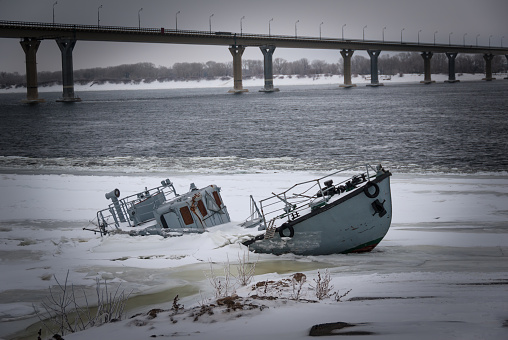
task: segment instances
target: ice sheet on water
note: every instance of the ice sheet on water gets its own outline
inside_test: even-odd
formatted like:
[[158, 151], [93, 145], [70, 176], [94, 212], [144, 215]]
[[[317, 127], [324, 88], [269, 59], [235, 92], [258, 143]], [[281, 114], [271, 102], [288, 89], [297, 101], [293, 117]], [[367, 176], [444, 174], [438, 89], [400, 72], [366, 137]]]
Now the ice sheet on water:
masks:
[[[291, 255], [276, 256], [265, 254], [254, 256], [260, 267], [259, 279], [279, 279], [288, 271], [301, 270], [314, 279], [317, 269], [330, 268], [333, 274], [333, 283], [337, 289], [352, 289], [356, 297], [375, 296], [382, 297], [437, 296], [437, 299], [413, 300], [372, 300], [367, 303], [359, 301], [348, 303], [348, 321], [375, 323], [378, 333], [390, 324], [401, 331], [407, 329], [402, 323], [392, 323], [396, 316], [410, 324], [419, 319], [426, 325], [435, 325], [448, 315], [465, 323], [472, 314], [466, 310], [476, 304], [485, 311], [482, 321], [493, 322], [496, 316], [488, 311], [497, 308], [502, 286], [483, 287], [479, 296], [474, 296], [478, 291], [472, 286], [456, 286], [461, 283], [488, 282], [507, 278], [508, 237], [506, 232], [508, 180], [505, 176], [423, 175], [418, 176], [396, 174], [392, 177], [393, 225], [386, 237], [374, 251], [368, 254], [303, 257]], [[210, 260], [218, 265], [229, 260], [233, 263], [247, 249], [235, 242], [245, 230], [241, 230], [233, 223], [212, 228], [209, 233], [187, 235], [166, 239], [157, 236], [131, 237], [125, 235], [99, 236], [81, 229], [95, 213], [109, 203], [104, 197], [104, 193], [117, 187], [125, 194], [137, 193], [142, 188], [157, 186], [160, 180], [157, 176], [124, 175], [120, 176], [6, 175], [1, 176], [0, 187], [9, 194], [0, 196], [0, 240], [2, 247], [0, 270], [10, 275], [1, 281], [0, 309], [13, 316], [22, 317], [24, 305], [15, 306], [10, 298], [15, 289], [25, 293], [25, 301], [38, 301], [49, 285], [54, 285], [53, 275], [63, 279], [68, 269], [73, 284], [92, 288], [96, 278], [105, 279], [135, 292], [155, 292], [187, 285], [211, 294], [204, 274]], [[249, 214], [249, 193], [259, 198], [269, 195], [271, 191], [288, 188], [293, 183], [315, 178], [317, 173], [312, 173], [180, 174], [169, 176], [180, 192], [187, 191], [190, 181], [199, 185], [218, 184], [233, 221], [240, 222]], [[327, 304], [314, 307], [305, 305], [307, 317], [315, 312], [309, 323], [340, 321], [327, 315], [343, 315], [343, 310]], [[443, 305], [460, 305], [464, 312], [457, 308], [441, 308], [432, 318], [419, 312]], [[295, 327], [301, 335], [304, 316], [292, 308], [291, 313], [295, 315]], [[260, 314], [252, 324], [279, 316], [276, 311]], [[195, 304], [197, 299], [188, 298], [184, 304]], [[233, 323], [232, 329], [239, 331], [239, 324]], [[450, 324], [437, 325], [445, 331]], [[390, 317], [381, 310], [391, 310]], [[487, 233], [481, 226], [488, 226]], [[189, 327], [182, 324], [182, 331]], [[301, 262], [301, 267], [292, 265]]]

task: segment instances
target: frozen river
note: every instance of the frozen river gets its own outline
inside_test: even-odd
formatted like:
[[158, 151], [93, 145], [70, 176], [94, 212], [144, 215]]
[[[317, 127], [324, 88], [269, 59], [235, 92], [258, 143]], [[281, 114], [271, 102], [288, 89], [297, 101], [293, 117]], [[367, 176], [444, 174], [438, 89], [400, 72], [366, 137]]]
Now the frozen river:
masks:
[[[250, 255], [258, 261], [255, 281], [287, 278], [292, 273], [303, 272], [312, 280], [319, 270], [330, 269], [335, 287], [341, 292], [352, 289], [342, 303], [326, 302], [315, 305], [270, 307], [268, 314], [275, 318], [273, 322], [267, 321], [264, 312], [240, 322], [217, 319], [223, 325], [180, 322], [168, 330], [158, 324], [157, 334], [190, 333], [196, 338], [214, 339], [225, 327], [233, 338], [248, 330], [257, 335], [278, 334], [277, 316], [287, 321], [281, 338], [304, 338], [313, 324], [339, 321], [370, 324], [362, 327], [387, 339], [400, 338], [450, 338], [441, 334], [457, 336], [491, 334], [490, 339], [501, 339], [506, 332], [507, 312], [508, 258], [508, 175], [407, 175], [395, 173], [392, 179], [393, 221], [391, 230], [375, 251], [365, 254], [304, 257], [292, 255]], [[128, 312], [128, 316], [154, 308], [169, 308], [174, 297], [178, 293], [185, 306], [197, 305], [202, 299], [213, 297], [213, 291], [205, 275], [210, 261], [219, 264], [230, 260], [233, 264], [246, 249], [236, 243], [239, 232], [236, 225], [248, 215], [249, 193], [259, 198], [290, 183], [316, 177], [317, 173], [297, 172], [221, 174], [179, 174], [171, 178], [180, 192], [185, 191], [190, 181], [201, 187], [213, 183], [220, 185], [233, 223], [213, 228], [209, 233], [170, 238], [117, 235], [102, 237], [81, 229], [107, 202], [103, 194], [117, 187], [127, 196], [140, 188], [156, 186], [160, 179], [156, 176], [23, 175], [3, 174], [0, 178], [2, 220], [0, 224], [2, 287], [0, 293], [1, 337], [21, 329], [35, 321], [32, 304], [40, 302], [48, 293], [47, 288], [54, 283], [53, 275], [63, 281], [68, 270], [71, 283], [93, 293], [96, 278], [107, 279], [111, 284], [133, 292]], [[133, 327], [114, 324], [116, 338], [138, 338], [151, 335], [149, 327]], [[283, 318], [286, 313], [293, 315], [290, 322]], [[103, 333], [112, 325], [97, 328]], [[85, 331], [83, 339], [92, 336]], [[265, 325], [261, 331], [259, 321]]]
[[[36, 107], [19, 105], [20, 93], [0, 93], [0, 338], [36, 338], [37, 322], [34, 310], [48, 294], [49, 287], [66, 278], [81, 292], [94, 293], [97, 278], [132, 294], [127, 305], [128, 319], [64, 337], [68, 339], [141, 339], [151, 337], [188, 336], [193, 339], [225, 339], [249, 338], [305, 339], [314, 324], [344, 322], [358, 325], [351, 329], [376, 335], [376, 339], [507, 339], [508, 331], [508, 148], [506, 116], [508, 81], [420, 85], [396, 84], [374, 89], [361, 86], [348, 92], [332, 85], [281, 87], [281, 92], [269, 95], [253, 92], [239, 96], [226, 95], [224, 88], [134, 91], [102, 91], [78, 93], [85, 101], [71, 106], [53, 102], [59, 93], [44, 93], [47, 103]], [[269, 307], [257, 312], [229, 313], [220, 312], [196, 322], [181, 315], [178, 323], [170, 323], [168, 314], [149, 320], [145, 314], [152, 308], [169, 309], [177, 293], [187, 309], [214, 298], [213, 289], [205, 275], [212, 261], [217, 268], [229, 260], [232, 264], [248, 250], [237, 242], [244, 233], [237, 225], [249, 215], [249, 194], [258, 200], [298, 182], [314, 179], [334, 170], [365, 162], [379, 163], [392, 172], [393, 221], [390, 231], [373, 252], [364, 254], [313, 256], [250, 254], [252, 261], [257, 261], [254, 282], [285, 280], [298, 271], [308, 276], [303, 298], [313, 300], [312, 286], [319, 274], [328, 269], [335, 290], [341, 295], [351, 290], [339, 303], [330, 298], [316, 303], [291, 301], [287, 289], [276, 292], [281, 299], [261, 302]], [[83, 229], [108, 202], [103, 194], [119, 187], [123, 197], [155, 186], [168, 177], [180, 192], [186, 192], [193, 181], [198, 187], [217, 184], [233, 221], [204, 233], [167, 238], [157, 236], [135, 237], [120, 234], [103, 237]], [[236, 293], [246, 299], [254, 293], [250, 287], [237, 287]]]

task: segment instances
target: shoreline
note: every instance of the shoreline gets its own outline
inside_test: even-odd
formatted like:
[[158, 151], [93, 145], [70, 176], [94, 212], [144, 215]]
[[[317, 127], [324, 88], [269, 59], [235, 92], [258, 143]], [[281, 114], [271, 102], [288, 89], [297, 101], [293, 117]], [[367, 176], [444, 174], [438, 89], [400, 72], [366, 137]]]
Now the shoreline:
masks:
[[[156, 80], [151, 82], [139, 81], [131, 81], [128, 83], [114, 83], [106, 82], [102, 84], [91, 82], [83, 85], [75, 83], [74, 88], [77, 95], [79, 92], [98, 91], [133, 90], [158, 90], [181, 89], [218, 88], [233, 88], [233, 78], [226, 80], [217, 79], [211, 80], [165, 81], [161, 82]], [[344, 83], [344, 77], [341, 75], [325, 75], [321, 74], [313, 76], [283, 75], [274, 75], [274, 87], [287, 86], [333, 85], [339, 86]], [[391, 76], [379, 75], [379, 82], [385, 85], [398, 84], [419, 84], [423, 79], [423, 74], [404, 74], [403, 76], [395, 75]], [[243, 87], [252, 91], [256, 92], [264, 86], [264, 78], [255, 78], [243, 79]], [[486, 75], [478, 73], [479, 74], [467, 74], [457, 75], [457, 80], [466, 82], [475, 81], [482, 81]], [[62, 92], [62, 85], [55, 84], [50, 86], [38, 86], [39, 93]], [[363, 75], [359, 75], [351, 79], [353, 84], [365, 86], [370, 83], [370, 76]], [[17, 93], [22, 93], [26, 92], [26, 87], [13, 87], [6, 89], [0, 89], [0, 94]], [[443, 83], [448, 79], [448, 75], [444, 74], [432, 74], [432, 79], [437, 83]], [[493, 75], [497, 80], [502, 81], [508, 75], [507, 72]]]

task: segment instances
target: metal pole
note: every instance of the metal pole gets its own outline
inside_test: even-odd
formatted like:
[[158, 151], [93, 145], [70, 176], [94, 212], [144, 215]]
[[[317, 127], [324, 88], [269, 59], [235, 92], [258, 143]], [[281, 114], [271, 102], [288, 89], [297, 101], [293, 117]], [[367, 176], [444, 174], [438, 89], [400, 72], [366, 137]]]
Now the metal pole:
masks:
[[385, 37], [384, 36], [384, 32], [386, 28], [385, 26], [382, 31], [382, 40], [384, 44]]
[[245, 16], [241, 16], [243, 17], [240, 19], [241, 36], [242, 34], [243, 36], [243, 27], [242, 22], [244, 18], [245, 20]]
[[452, 32], [450, 33], [449, 34], [449, 46], [451, 46], [451, 35], [454, 33]]
[[436, 35], [438, 32], [439, 31], [435, 31], [434, 34], [434, 45], [436, 45]]
[[478, 38], [480, 35], [479, 33], [476, 37], [476, 47], [478, 47]]
[[344, 27], [347, 25], [345, 24], [343, 25], [342, 26], [342, 40], [344, 40]]
[[271, 21], [275, 20], [273, 18], [269, 20], [269, 36], [271, 36]]
[[402, 33], [405, 29], [404, 27], [401, 31], [401, 45], [402, 43]]
[[325, 22], [321, 22], [319, 27], [320, 39], [320, 41], [322, 37], [321, 32], [321, 27], [324, 23]]
[[138, 12], [138, 27], [140, 30], [140, 13], [143, 9], [144, 8], [140, 8], [140, 10]]
[[489, 49], [491, 46], [491, 37], [493, 37], [493, 35], [490, 35], [489, 38]]
[[213, 14], [209, 16], [209, 28], [210, 34], [212, 32], [211, 19], [214, 15], [215, 14]]
[[103, 6], [104, 5], [100, 5], [98, 8], [98, 25], [97, 25], [99, 28], [100, 24], [100, 10]]
[[367, 28], [367, 26], [366, 24], [363, 28], [363, 41], [365, 41], [365, 28]]
[[423, 30], [419, 30], [418, 33], [418, 46], [420, 43], [420, 32]]
[[178, 11], [175, 16], [175, 30], [178, 30], [178, 14], [180, 14], [180, 11]]
[[463, 36], [463, 44], [465, 48], [465, 38], [467, 34], [466, 32]]
[[297, 38], [297, 24], [299, 21], [298, 19], [295, 23], [295, 38]]

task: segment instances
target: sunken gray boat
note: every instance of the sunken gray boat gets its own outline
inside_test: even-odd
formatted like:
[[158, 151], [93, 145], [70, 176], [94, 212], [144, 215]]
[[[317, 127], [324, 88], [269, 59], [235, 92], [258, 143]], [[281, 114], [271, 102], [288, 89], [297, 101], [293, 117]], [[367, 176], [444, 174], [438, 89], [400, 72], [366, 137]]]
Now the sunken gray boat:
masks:
[[[392, 216], [392, 206], [390, 188], [390, 172], [383, 169], [381, 165], [375, 168], [365, 165], [362, 170], [350, 177], [344, 177], [355, 168], [341, 170], [320, 178], [296, 184], [286, 190], [259, 201], [259, 207], [251, 196], [251, 215], [242, 225], [247, 228], [257, 227], [264, 232], [243, 242], [251, 251], [276, 254], [291, 253], [302, 255], [324, 255], [328, 254], [369, 252], [379, 244], [389, 230]], [[338, 177], [338, 182], [334, 184]]]
[[155, 235], [170, 236], [178, 236], [188, 233], [201, 233], [210, 227], [225, 223], [230, 222], [229, 214], [220, 194], [220, 187], [213, 184], [203, 188], [199, 189], [192, 182], [188, 193], [178, 195], [171, 180], [167, 179], [162, 181], [160, 186], [137, 193], [120, 199], [120, 190], [116, 189], [106, 194], [105, 198], [113, 201], [106, 208], [97, 212], [96, 218], [93, 222], [95, 229], [85, 229], [103, 234], [114, 233], [128, 233], [133, 236]]

